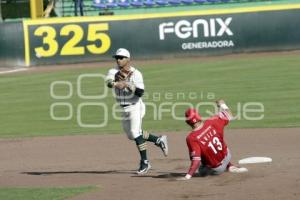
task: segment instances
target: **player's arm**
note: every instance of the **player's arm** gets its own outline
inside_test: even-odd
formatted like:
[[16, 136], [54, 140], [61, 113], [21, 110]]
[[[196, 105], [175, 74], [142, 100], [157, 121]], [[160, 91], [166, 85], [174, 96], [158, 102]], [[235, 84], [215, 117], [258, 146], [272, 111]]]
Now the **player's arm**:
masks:
[[122, 89], [127, 88], [131, 90], [133, 92], [135, 92], [137, 88], [134, 85], [134, 84], [129, 83], [125, 81], [117, 81], [110, 79], [106, 81], [107, 86], [110, 88], [115, 88]]
[[221, 100], [216, 101], [216, 103], [219, 109], [219, 114], [218, 114], [221, 119], [227, 121], [226, 125], [227, 123], [229, 123], [227, 122], [233, 120], [233, 116], [231, 111], [227, 105], [226, 105], [225, 101], [221, 99]]
[[133, 94], [139, 97], [142, 97], [144, 93], [144, 85], [143, 78], [142, 74], [138, 71], [134, 71], [137, 73], [135, 73], [135, 77], [133, 82], [128, 82], [127, 84], [127, 88], [133, 92], [131, 93], [135, 93]]
[[106, 76], [105, 80], [107, 87], [112, 88], [114, 87], [116, 83], [115, 80], [115, 73], [118, 71], [115, 69], [110, 69], [108, 72], [107, 76]]
[[191, 179], [194, 174], [200, 166], [201, 162], [201, 157], [200, 148], [196, 141], [194, 141], [190, 138], [188, 136], [187, 140], [187, 144], [189, 149], [190, 154], [190, 158], [191, 162], [190, 167], [187, 173], [184, 177], [179, 178], [176, 180], [187, 180]]
[[199, 169], [201, 162], [201, 161], [200, 157], [193, 157], [191, 160], [190, 168], [189, 168], [188, 172], [185, 176], [184, 178], [188, 180], [188, 179], [192, 179], [191, 178], [197, 170], [198, 169]]

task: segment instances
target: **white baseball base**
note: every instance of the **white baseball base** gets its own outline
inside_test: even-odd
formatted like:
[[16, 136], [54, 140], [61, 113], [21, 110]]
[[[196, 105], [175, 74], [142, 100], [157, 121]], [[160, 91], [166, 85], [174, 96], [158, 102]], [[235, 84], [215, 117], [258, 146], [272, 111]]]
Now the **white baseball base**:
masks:
[[259, 163], [263, 163], [272, 162], [272, 158], [268, 157], [247, 157], [249, 158], [245, 158], [238, 161], [240, 162], [237, 163], [242, 164], [248, 164]]

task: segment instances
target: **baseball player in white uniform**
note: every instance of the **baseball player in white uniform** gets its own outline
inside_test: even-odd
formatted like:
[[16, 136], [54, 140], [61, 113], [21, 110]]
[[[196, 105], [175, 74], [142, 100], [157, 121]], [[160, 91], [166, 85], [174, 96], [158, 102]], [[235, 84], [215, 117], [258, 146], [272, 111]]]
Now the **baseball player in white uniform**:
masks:
[[124, 131], [127, 135], [128, 139], [135, 141], [141, 157], [140, 166], [137, 172], [138, 175], [145, 174], [150, 170], [151, 166], [147, 158], [146, 141], [152, 142], [156, 145], [161, 148], [165, 156], [168, 156], [168, 151], [167, 136], [164, 135], [159, 137], [142, 130], [142, 119], [145, 114], [145, 105], [141, 98], [144, 93], [144, 86], [143, 77], [140, 71], [130, 65], [130, 53], [127, 49], [122, 48], [118, 49], [113, 57], [116, 60], [117, 66], [109, 70], [106, 79], [106, 83], [109, 88], [113, 88], [115, 94], [116, 100], [119, 104], [122, 110], [122, 123]]

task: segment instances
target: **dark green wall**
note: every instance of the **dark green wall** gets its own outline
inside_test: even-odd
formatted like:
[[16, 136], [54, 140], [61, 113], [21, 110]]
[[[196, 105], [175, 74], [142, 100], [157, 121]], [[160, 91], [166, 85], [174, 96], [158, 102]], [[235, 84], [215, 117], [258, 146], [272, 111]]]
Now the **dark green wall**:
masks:
[[10, 22], [0, 23], [0, 67], [7, 66], [24, 66], [24, 43], [23, 26], [21, 21], [19, 22]]
[[7, 1], [5, 4], [2, 0], [1, 6], [2, 12], [2, 17], [4, 20], [7, 19], [15, 19], [26, 18], [30, 18], [30, 0], [26, 1], [19, 1], [13, 0], [11, 1]]
[[[28, 57], [27, 64], [32, 65], [37, 65], [96, 61], [109, 60], [117, 48], [122, 47], [128, 48], [132, 53], [134, 59], [143, 59], [162, 58], [180, 56], [194, 56], [215, 55], [245, 52], [272, 51], [300, 49], [300, 9], [285, 10], [244, 13], [189, 16], [135, 19], [122, 18], [118, 16], [106, 17], [56, 18], [36, 21], [28, 20], [23, 23], [28, 29], [28, 37], [29, 45], [27, 49]], [[24, 66], [24, 40], [22, 27], [20, 23], [5, 23], [0, 26], [0, 63], [19, 65]], [[97, 51], [91, 52], [91, 45]], [[187, 46], [194, 48], [182, 48]]]

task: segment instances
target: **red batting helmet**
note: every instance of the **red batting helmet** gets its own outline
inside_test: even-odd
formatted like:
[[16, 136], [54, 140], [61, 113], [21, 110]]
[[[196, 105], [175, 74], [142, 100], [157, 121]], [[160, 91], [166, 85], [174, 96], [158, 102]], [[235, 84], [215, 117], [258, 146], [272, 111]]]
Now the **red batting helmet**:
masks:
[[201, 117], [199, 113], [198, 113], [196, 109], [192, 108], [190, 108], [186, 110], [185, 115], [186, 119], [186, 123], [192, 126], [194, 124], [200, 121], [201, 121]]

